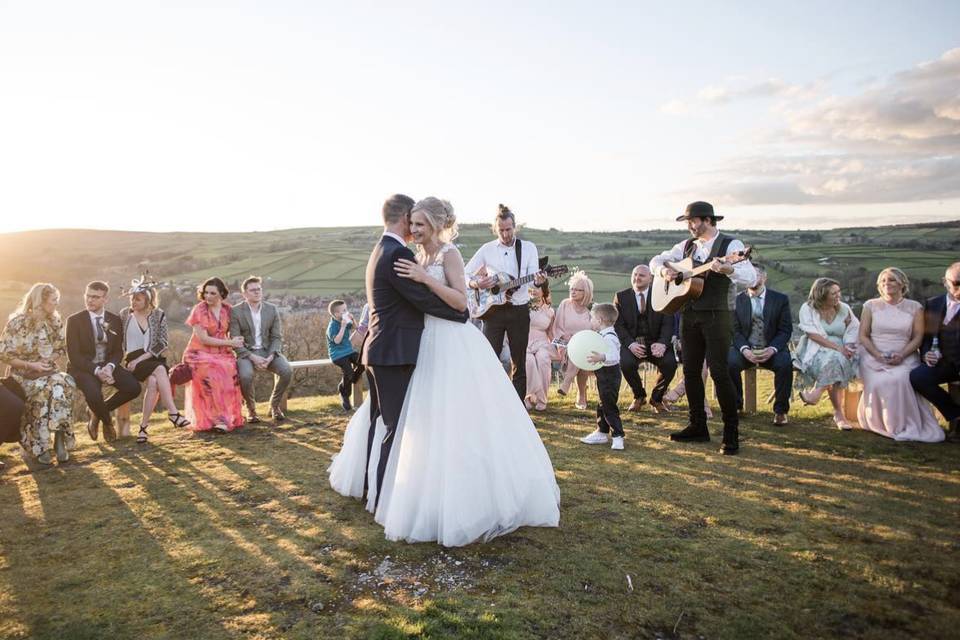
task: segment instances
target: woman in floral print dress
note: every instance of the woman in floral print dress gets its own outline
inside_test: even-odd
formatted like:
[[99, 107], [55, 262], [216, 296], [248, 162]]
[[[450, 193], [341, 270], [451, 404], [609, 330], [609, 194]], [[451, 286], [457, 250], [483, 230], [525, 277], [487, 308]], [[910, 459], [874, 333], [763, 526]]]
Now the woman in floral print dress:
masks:
[[21, 446], [43, 464], [52, 464], [50, 436], [54, 434], [58, 461], [65, 462], [69, 457], [67, 450], [73, 447], [75, 441], [72, 429], [74, 398], [77, 390], [73, 378], [66, 373], [58, 370], [55, 361], [65, 355], [65, 343], [62, 320], [57, 310], [60, 297], [59, 291], [50, 283], [38, 283], [33, 285], [7, 323], [0, 336], [0, 361], [11, 366], [11, 375], [24, 391], [25, 407], [21, 425]]

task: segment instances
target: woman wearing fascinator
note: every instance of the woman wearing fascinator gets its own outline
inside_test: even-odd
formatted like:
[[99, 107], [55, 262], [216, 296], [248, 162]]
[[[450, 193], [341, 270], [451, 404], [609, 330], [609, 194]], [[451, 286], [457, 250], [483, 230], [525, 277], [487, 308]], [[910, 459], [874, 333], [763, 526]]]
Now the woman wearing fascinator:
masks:
[[157, 402], [161, 399], [168, 412], [168, 418], [175, 427], [187, 427], [191, 422], [177, 410], [168, 373], [168, 365], [162, 354], [168, 347], [168, 331], [165, 313], [159, 307], [159, 299], [156, 288], [159, 284], [145, 275], [132, 281], [130, 288], [123, 294], [128, 296], [130, 306], [121, 311], [120, 316], [123, 329], [125, 357], [122, 364], [140, 383], [146, 383], [141, 421], [136, 442], [147, 443], [149, 421]]

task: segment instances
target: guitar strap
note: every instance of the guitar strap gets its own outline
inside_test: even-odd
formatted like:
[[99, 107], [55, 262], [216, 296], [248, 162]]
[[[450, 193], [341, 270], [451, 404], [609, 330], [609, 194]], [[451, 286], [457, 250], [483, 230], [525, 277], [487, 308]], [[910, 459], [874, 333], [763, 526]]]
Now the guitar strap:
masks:
[[521, 254], [522, 256], [521, 242], [519, 238], [515, 238], [515, 251], [517, 263], [517, 279], [523, 276], [521, 269]]

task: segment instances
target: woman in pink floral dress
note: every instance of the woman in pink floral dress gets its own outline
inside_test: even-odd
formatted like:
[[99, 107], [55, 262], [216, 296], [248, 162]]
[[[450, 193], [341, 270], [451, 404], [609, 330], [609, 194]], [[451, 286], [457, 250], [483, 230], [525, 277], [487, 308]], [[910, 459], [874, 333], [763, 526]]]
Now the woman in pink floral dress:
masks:
[[216, 430], [222, 432], [228, 432], [243, 425], [244, 421], [241, 410], [241, 397], [234, 347], [243, 346], [243, 337], [228, 337], [231, 315], [231, 306], [224, 301], [229, 292], [221, 278], [214, 277], [206, 280], [197, 291], [201, 300], [192, 310], [186, 324], [192, 327], [193, 335], [183, 355], [183, 362], [190, 366], [192, 377], [186, 396], [186, 413], [195, 431]]

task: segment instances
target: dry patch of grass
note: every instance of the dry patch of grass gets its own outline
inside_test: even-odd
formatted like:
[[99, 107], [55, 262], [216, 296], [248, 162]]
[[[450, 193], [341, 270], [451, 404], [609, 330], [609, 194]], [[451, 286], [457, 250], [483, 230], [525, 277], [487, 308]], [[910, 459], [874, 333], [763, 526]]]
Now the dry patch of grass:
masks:
[[627, 451], [581, 445], [576, 439], [593, 428], [591, 416], [558, 399], [536, 421], [555, 465], [562, 494], [560, 529], [523, 529], [491, 543], [456, 549], [388, 542], [359, 503], [331, 492], [324, 471], [339, 446], [347, 419], [330, 397], [293, 400], [290, 424], [277, 428], [265, 425], [218, 437], [193, 436], [156, 423], [151, 445], [83, 441], [70, 464], [31, 472], [8, 444], [0, 453], [8, 468], [0, 477], [0, 638], [720, 638], [775, 637], [947, 638], [960, 626], [960, 536], [960, 446], [899, 444], [863, 432], [843, 433], [829, 427], [826, 407], [797, 409], [788, 428], [773, 427], [769, 412], [744, 420], [741, 456], [726, 458], [715, 452], [719, 443], [677, 445], [666, 437], [683, 419], [632, 413], [627, 419]]

